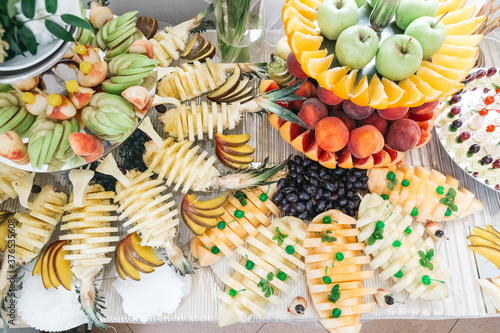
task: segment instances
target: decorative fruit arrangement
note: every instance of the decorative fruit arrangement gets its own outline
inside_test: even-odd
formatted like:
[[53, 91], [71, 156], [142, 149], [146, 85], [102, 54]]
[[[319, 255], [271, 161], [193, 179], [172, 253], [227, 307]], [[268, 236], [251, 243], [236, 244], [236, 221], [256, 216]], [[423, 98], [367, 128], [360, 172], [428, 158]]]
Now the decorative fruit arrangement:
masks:
[[481, 255], [497, 266], [500, 270], [500, 233], [494, 228], [490, 225], [487, 225], [484, 229], [477, 227], [473, 227], [471, 235], [467, 238], [472, 244], [468, 246], [470, 250], [476, 253]]
[[368, 188], [367, 184], [368, 178], [365, 171], [359, 170], [347, 170], [339, 168], [332, 170], [322, 166], [318, 162], [296, 155], [293, 160], [288, 161], [288, 167], [289, 171], [285, 178], [281, 178], [277, 184], [277, 192], [273, 195], [272, 200], [281, 210], [285, 214], [297, 217], [304, 220], [310, 220], [315, 216], [327, 210], [334, 209], [340, 210], [345, 214], [352, 216], [356, 215], [361, 199], [357, 192]]
[[363, 288], [363, 280], [374, 278], [374, 271], [363, 271], [363, 264], [370, 264], [370, 257], [361, 255], [360, 251], [364, 249], [364, 244], [356, 240], [359, 230], [351, 226], [356, 223], [355, 219], [337, 210], [329, 210], [313, 218], [307, 229], [307, 237], [304, 241], [304, 246], [308, 251], [305, 260], [307, 282], [313, 303], [321, 319], [321, 324], [330, 332], [359, 332], [361, 328], [360, 319], [361, 314], [373, 311], [376, 303], [363, 303], [363, 296], [376, 295], [377, 288]]
[[215, 135], [215, 142], [216, 146], [215, 151], [216, 155], [221, 163], [228, 167], [236, 169], [240, 169], [244, 170], [249, 168], [249, 164], [253, 162], [253, 157], [251, 156], [255, 150], [247, 144], [250, 138], [249, 134], [235, 135], [229, 135], [227, 136], [219, 133]]
[[226, 213], [224, 207], [228, 200], [228, 195], [224, 194], [218, 197], [205, 201], [201, 201], [196, 198], [194, 194], [190, 194], [184, 196], [181, 206], [181, 212], [183, 220], [192, 232], [196, 235], [200, 236], [204, 234], [208, 228], [214, 228], [218, 226], [218, 218]]
[[67, 241], [55, 241], [47, 246], [45, 250], [40, 255], [32, 271], [32, 275], [40, 275], [45, 289], [49, 289], [53, 287], [56, 289], [61, 286], [70, 291], [72, 287], [73, 274], [71, 270], [71, 262], [63, 258], [68, 254], [68, 250], [63, 250], [63, 246], [67, 245]]
[[471, 192], [464, 188], [458, 188], [459, 184], [458, 180], [449, 175], [444, 175], [434, 169], [429, 172], [421, 166], [417, 166], [413, 169], [405, 165], [384, 168], [375, 168], [368, 171], [368, 187], [371, 192], [384, 196], [395, 205], [401, 205], [404, 214], [410, 214], [422, 223], [428, 220], [439, 221], [446, 221], [459, 219], [473, 214], [483, 209], [483, 205]]
[[266, 227], [271, 224], [270, 215], [278, 216], [280, 211], [270, 199], [276, 190], [276, 184], [271, 184], [266, 186], [262, 186], [237, 192], [229, 196], [227, 201], [223, 206], [224, 212], [218, 219], [217, 227], [204, 230], [198, 228], [193, 230], [189, 223], [188, 225], [197, 236], [191, 240], [190, 247], [192, 255], [199, 260], [200, 266], [207, 266], [212, 264], [225, 256], [231, 256], [233, 250], [240, 246], [243, 246], [249, 236], [257, 236], [258, 232], [257, 228], [262, 225]]
[[497, 69], [493, 68], [483, 68], [471, 71], [465, 80], [465, 86], [463, 90], [447, 99], [442, 105], [442, 111], [436, 121], [436, 130], [441, 141], [454, 160], [468, 173], [500, 192], [500, 148], [497, 143], [500, 136], [500, 113], [496, 110], [500, 81], [500, 76]]
[[302, 258], [307, 255], [307, 251], [303, 246], [303, 242], [306, 236], [306, 226], [304, 222], [294, 217], [283, 217], [272, 222], [269, 226], [258, 226], [256, 235], [247, 237], [248, 247], [238, 246], [237, 251], [242, 257], [239, 262], [232, 260], [230, 264], [234, 270], [231, 276], [225, 275], [220, 279], [226, 284], [225, 291], [217, 290], [217, 296], [221, 301], [221, 306], [219, 310], [219, 326], [224, 327], [239, 322], [248, 322], [250, 316], [254, 314], [260, 317], [266, 317], [266, 312], [263, 308], [268, 302], [274, 305], [280, 304], [281, 300], [278, 295], [280, 290], [284, 293], [291, 293], [291, 288], [287, 282], [289, 278], [296, 280], [300, 275], [295, 271], [295, 267], [305, 268]]
[[23, 171], [9, 166], [2, 163], [0, 163], [0, 204], [4, 202], [10, 198], [14, 199], [18, 197], [18, 194], [13, 187], [12, 183], [19, 179], [20, 179], [29, 175], [29, 172]]
[[478, 282], [483, 292], [483, 297], [486, 308], [486, 313], [496, 313], [500, 312], [500, 277], [495, 277], [497, 278], [478, 279]]

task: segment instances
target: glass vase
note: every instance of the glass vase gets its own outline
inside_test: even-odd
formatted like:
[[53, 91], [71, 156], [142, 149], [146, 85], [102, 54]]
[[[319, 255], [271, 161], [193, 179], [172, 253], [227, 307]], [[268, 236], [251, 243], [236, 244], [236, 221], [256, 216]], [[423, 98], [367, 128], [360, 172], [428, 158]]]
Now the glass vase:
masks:
[[375, 31], [380, 34], [391, 22], [395, 14], [397, 8], [399, 4], [400, 0], [385, 0], [379, 1], [371, 1], [370, 4], [374, 3], [373, 4], [373, 9], [369, 19], [371, 28]]
[[218, 42], [220, 52], [221, 62], [228, 62], [239, 63], [246, 62], [256, 62], [262, 60], [264, 39], [264, 16], [265, 0], [214, 0], [214, 4]]

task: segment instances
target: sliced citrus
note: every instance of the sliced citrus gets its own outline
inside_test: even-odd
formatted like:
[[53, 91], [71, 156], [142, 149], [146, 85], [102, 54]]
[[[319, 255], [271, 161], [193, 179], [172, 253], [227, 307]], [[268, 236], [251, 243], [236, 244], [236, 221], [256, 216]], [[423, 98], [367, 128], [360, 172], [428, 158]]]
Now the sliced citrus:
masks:
[[478, 45], [481, 41], [484, 35], [480, 34], [479, 35], [475, 34], [476, 35], [469, 35], [463, 36], [457, 35], [447, 36], [445, 39], [445, 43], [451, 45], [460, 46], [464, 46], [473, 47]]
[[340, 81], [335, 84], [332, 90], [338, 97], [345, 99], [349, 99], [349, 96], [353, 90], [356, 77], [358, 70], [352, 70], [349, 74], [344, 76]]
[[476, 58], [461, 59], [456, 57], [438, 54], [434, 54], [432, 57], [432, 62], [439, 65], [449, 68], [454, 69], [465, 71], [468, 71], [474, 67], [476, 60]]
[[434, 89], [427, 83], [418, 77], [412, 74], [409, 78], [410, 80], [416, 87], [425, 97], [425, 103], [436, 100], [442, 96], [442, 92]]
[[471, 19], [461, 22], [449, 25], [446, 25], [446, 35], [471, 35], [475, 33], [480, 26], [485, 22], [486, 16], [482, 16], [478, 17], [475, 17]]
[[315, 0], [297, 0], [312, 9], [314, 10], [318, 10], [317, 9], [321, 3], [321, 1]]
[[424, 81], [430, 85], [433, 89], [441, 91], [446, 95], [451, 94], [459, 90], [463, 87], [463, 84], [454, 80], [447, 79], [447, 78], [436, 72], [427, 67], [421, 66], [417, 72], [417, 76]]
[[355, 89], [351, 98], [350, 97], [351, 101], [360, 106], [368, 106], [369, 102], [369, 89], [367, 76], [365, 75], [358, 83]]
[[304, 65], [308, 63], [310, 59], [315, 58], [322, 58], [327, 56], [327, 50], [323, 49], [325, 50], [307, 51], [301, 52], [296, 54], [297, 58], [299, 62], [300, 63]]
[[460, 70], [452, 69], [426, 61], [423, 61], [421, 65], [422, 66], [427, 67], [435, 71], [445, 77], [449, 79], [454, 80], [460, 82], [467, 76], [468, 72]]
[[403, 98], [405, 91], [402, 89], [392, 81], [389, 80], [385, 78], [382, 78], [381, 82], [384, 87], [385, 92], [388, 98], [388, 106], [386, 107], [395, 107], [403, 105], [406, 102]]
[[310, 27], [298, 19], [299, 15], [295, 16], [288, 19], [287, 19], [284, 24], [286, 34], [288, 35], [292, 33], [294, 31], [299, 31], [305, 34], [310, 35], [318, 35], [320, 34], [319, 30]]
[[448, 1], [440, 2], [439, 5], [437, 15], [438, 16], [439, 16], [447, 12], [450, 12], [458, 10], [464, 6], [467, 0], [446, 0]]
[[410, 79], [407, 78], [399, 82], [399, 87], [405, 90], [405, 94], [404, 98], [407, 100], [403, 106], [408, 107], [413, 107], [418, 106], [424, 103], [425, 101], [425, 97], [410, 80]]
[[373, 75], [371, 82], [370, 80], [369, 88], [370, 106], [377, 109], [383, 109], [387, 108], [388, 102], [388, 98], [383, 85], [377, 75]]
[[316, 20], [316, 10], [314, 10], [308, 6], [303, 4], [297, 0], [290, 2], [291, 6], [295, 8], [300, 14], [312, 22]]
[[345, 66], [343, 67], [337, 67], [330, 69], [325, 72], [321, 73], [318, 77], [317, 80], [320, 85], [326, 89], [331, 90], [335, 84], [341, 80], [347, 73], [350, 69], [349, 67]]
[[355, 157], [353, 157], [353, 159], [354, 167], [360, 169], [369, 169], [373, 168], [374, 164], [374, 159], [372, 155], [369, 156], [365, 158], [359, 159]]
[[454, 56], [460, 58], [475, 58], [478, 52], [478, 47], [454, 46], [456, 45], [443, 44], [443, 46], [439, 49], [438, 54], [441, 54], [450, 56]]
[[307, 51], [314, 51], [319, 49], [323, 40], [323, 36], [313, 36], [305, 34], [299, 31], [294, 31], [289, 39], [290, 41], [289, 45], [292, 51], [296, 54], [300, 52]]
[[468, 20], [469, 19], [474, 15], [475, 11], [475, 5], [470, 5], [472, 6], [466, 6], [458, 10], [457, 10], [450, 12], [441, 19], [441, 22], [445, 25], [453, 24], [456, 23]]
[[321, 58], [310, 58], [306, 65], [307, 70], [305, 71], [309, 76], [313, 78], [317, 78], [321, 73], [326, 72], [333, 60], [334, 56], [335, 55], [331, 54], [329, 56]]

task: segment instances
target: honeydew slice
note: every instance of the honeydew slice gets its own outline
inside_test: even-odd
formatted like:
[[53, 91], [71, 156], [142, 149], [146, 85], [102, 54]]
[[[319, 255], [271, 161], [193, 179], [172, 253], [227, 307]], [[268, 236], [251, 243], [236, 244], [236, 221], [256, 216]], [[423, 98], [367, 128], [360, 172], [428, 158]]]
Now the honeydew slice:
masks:
[[291, 262], [302, 269], [305, 269], [304, 263], [299, 259], [294, 256], [289, 255], [280, 247], [273, 243], [264, 244], [263, 242], [253, 237], [249, 237], [247, 240], [248, 244], [252, 245], [259, 249], [263, 254], [262, 258], [270, 263], [277, 268], [281, 269], [283, 271], [288, 274], [292, 270], [283, 263], [278, 261], [282, 257], [286, 258]]
[[272, 256], [267, 255], [263, 253], [258, 256], [249, 251], [242, 247], [237, 248], [237, 252], [243, 256], [247, 255], [249, 259], [266, 271], [269, 272], [273, 271], [275, 268], [280, 269], [284, 272], [291, 278], [297, 280], [299, 277], [298, 273], [291, 269], [280, 261], [276, 259]]
[[259, 294], [255, 293], [251, 290], [246, 288], [246, 286], [240, 283], [234, 279], [224, 274], [220, 280], [224, 283], [229, 287], [234, 288], [232, 289], [239, 290], [246, 289], [246, 290], [238, 293], [233, 298], [241, 304], [259, 317], [265, 317], [266, 315], [265, 311], [261, 307], [255, 303], [255, 299], [254, 295], [261, 297], [264, 297]]
[[[293, 240], [289, 237], [288, 237], [283, 240], [283, 245], [285, 248], [289, 245], [294, 246], [295, 252], [303, 256], [307, 255], [308, 251], [303, 247], [299, 244], [295, 244], [295, 241]], [[274, 233], [265, 227], [264, 226], [260, 226], [257, 230], [268, 239], [269, 243], [274, 244], [274, 242], [272, 239], [275, 235]]]
[[[251, 315], [251, 312], [246, 309], [240, 304], [235, 301], [231, 296], [226, 293], [222, 291], [218, 290], [216, 295], [223, 303], [223, 308], [219, 312], [219, 322], [220, 326], [227, 326], [238, 322], [238, 320], [243, 323], [245, 323], [249, 321], [248, 317]], [[237, 318], [228, 318], [227, 315], [232, 315]]]

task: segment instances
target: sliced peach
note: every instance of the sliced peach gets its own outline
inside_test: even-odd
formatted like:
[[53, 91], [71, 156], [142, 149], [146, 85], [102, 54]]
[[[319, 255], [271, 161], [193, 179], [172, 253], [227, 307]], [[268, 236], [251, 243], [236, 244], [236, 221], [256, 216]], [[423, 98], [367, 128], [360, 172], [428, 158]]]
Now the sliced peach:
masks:
[[141, 246], [141, 239], [136, 233], [132, 233], [124, 238], [123, 246], [130, 255], [135, 259], [140, 262], [149, 266], [155, 267], [159, 267], [163, 265], [164, 261], [159, 257], [154, 248], [147, 246]]
[[278, 130], [279, 130], [279, 121], [281, 118], [275, 114], [273, 113], [271, 113], [268, 117], [268, 121], [269, 121], [272, 127]]
[[372, 155], [372, 156], [374, 160], [374, 167], [382, 167], [387, 165], [391, 162], [391, 158], [389, 154], [384, 150], [381, 150], [380, 152], [373, 154]]
[[223, 206], [228, 200], [228, 195], [224, 194], [211, 200], [203, 201], [197, 199], [194, 194], [190, 194], [185, 196], [185, 198], [191, 206], [195, 207], [198, 210], [212, 210]]
[[93, 153], [84, 157], [85, 161], [88, 163], [94, 162], [95, 161], [99, 159], [103, 156], [104, 151], [102, 142], [101, 142], [97, 150]]
[[337, 158], [334, 152], [321, 151], [318, 161], [321, 165], [327, 168], [334, 169], [336, 168], [337, 164], [336, 162]]
[[102, 142], [96, 137], [92, 135], [78, 132], [69, 134], [69, 139], [70, 145], [76, 155], [83, 156], [88, 156], [96, 153], [102, 151]]
[[298, 136], [292, 141], [291, 142], [292, 147], [296, 149], [296, 150], [300, 152], [304, 152], [309, 148], [313, 141], [315, 141], [314, 135], [314, 131], [312, 130], [307, 130], [307, 131], [303, 133]]
[[227, 154], [233, 156], [246, 156], [250, 155], [254, 153], [255, 149], [246, 144], [242, 146], [237, 147], [233, 147], [221, 145], [216, 142], [216, 148]]
[[128, 52], [134, 54], [140, 54], [148, 56], [150, 59], [154, 59], [155, 55], [154, 54], [154, 48], [152, 43], [145, 39], [140, 39], [135, 41], [128, 47]]
[[432, 137], [432, 134], [429, 132], [423, 131], [422, 130], [420, 139], [419, 141], [415, 147], [415, 148], [419, 148], [423, 146], [429, 142]]
[[337, 165], [345, 169], [353, 168], [353, 161], [352, 156], [346, 146], [339, 154], [338, 160], [337, 161]]
[[25, 106], [28, 112], [32, 114], [37, 116], [46, 111], [48, 105], [47, 100], [47, 96], [36, 91], [34, 91], [30, 93], [32, 93], [35, 99], [34, 103], [25, 103]]
[[48, 104], [46, 111], [47, 116], [51, 118], [62, 120], [69, 119], [75, 116], [77, 112], [77, 110], [71, 101], [65, 96], [61, 96], [61, 102], [59, 105], [55, 106]]
[[383, 149], [385, 151], [390, 155], [391, 161], [387, 166], [390, 166], [395, 165], [401, 161], [404, 155], [403, 153], [393, 149], [385, 145]]
[[77, 79], [79, 84], [84, 87], [92, 87], [96, 86], [101, 83], [106, 79], [107, 71], [107, 63], [104, 61], [100, 61], [93, 64], [91, 69], [89, 73], [85, 74], [79, 70], [77, 74]]
[[280, 128], [280, 133], [282, 137], [287, 143], [291, 143], [295, 138], [306, 131], [308, 130], [304, 128], [299, 125], [290, 122], [286, 122]]
[[353, 159], [354, 167], [360, 169], [369, 169], [373, 167], [374, 165], [374, 160], [373, 156], [367, 156], [369, 157], [359, 159], [355, 157]]
[[141, 86], [133, 86], [124, 90], [121, 95], [134, 106], [135, 111], [141, 114], [146, 114], [149, 109], [151, 105], [152, 101], [152, 97], [149, 93], [148, 90]]
[[113, 14], [111, 10], [107, 7], [99, 6], [93, 6], [93, 7], [90, 12], [89, 17], [90, 20], [93, 26], [97, 29], [101, 29], [105, 24], [113, 19]]
[[[74, 55], [73, 60], [78, 63], [85, 61], [87, 61], [93, 64], [101, 62], [101, 57], [100, 57], [97, 49], [93, 49], [89, 44], [86, 47], [86, 51], [84, 54], [80, 54], [75, 51], [76, 54]], [[78, 47], [80, 46], [75, 46]]]
[[17, 82], [13, 84], [16, 88], [22, 91], [31, 91], [37, 87], [39, 83], [39, 76], [37, 76]]
[[261, 81], [259, 88], [259, 92], [262, 93], [268, 92], [274, 90], [279, 90], [280, 88], [278, 84], [273, 80], [269, 79]]
[[[250, 135], [246, 133], [245, 134], [237, 135], [224, 135], [220, 133], [216, 133], [218, 134], [215, 134], [216, 144], [217, 142], [222, 145], [230, 147], [237, 147], [245, 145], [250, 139]], [[274, 114], [270, 114], [277, 117], [279, 117], [278, 116]]]
[[93, 89], [80, 86], [79, 86], [77, 92], [68, 92], [68, 97], [73, 104], [76, 108], [77, 109], [81, 109], [89, 104], [90, 101], [92, 97], [95, 92]]
[[22, 141], [20, 135], [13, 131], [8, 131], [0, 136], [0, 142], [3, 142], [0, 146], [0, 156], [10, 160], [15, 163], [20, 165], [24, 165], [29, 163], [30, 159], [29, 158], [28, 151], [26, 145]]
[[225, 161], [236, 164], [248, 164], [252, 163], [254, 159], [253, 158], [252, 156], [244, 155], [231, 155], [226, 152], [225, 152], [220, 149], [216, 148], [216, 155], [217, 155], [223, 164]]

